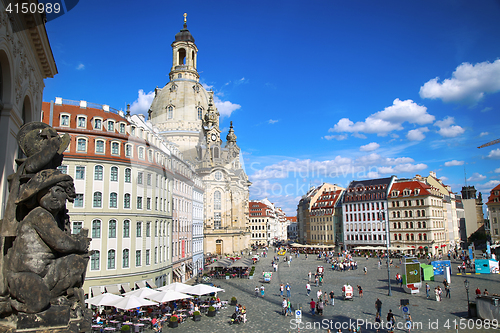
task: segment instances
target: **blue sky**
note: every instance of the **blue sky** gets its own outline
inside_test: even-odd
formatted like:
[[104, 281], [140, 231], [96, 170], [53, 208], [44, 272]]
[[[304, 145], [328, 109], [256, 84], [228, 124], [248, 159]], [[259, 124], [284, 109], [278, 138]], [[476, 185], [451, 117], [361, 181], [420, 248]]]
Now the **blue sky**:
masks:
[[476, 186], [486, 200], [490, 189], [500, 183], [500, 144], [477, 150], [478, 145], [500, 138], [500, 3], [496, 1], [345, 1], [335, 0], [291, 1], [102, 1], [84, 0], [65, 15], [47, 23], [46, 27], [59, 74], [45, 81], [44, 101], [50, 101], [57, 97], [106, 104], [121, 110], [129, 102], [136, 113], [147, 111], [155, 86], [162, 87], [167, 83], [172, 61], [171, 43], [183, 24], [183, 13], [188, 12], [188, 28], [194, 37], [198, 48], [198, 67], [201, 82], [214, 90], [222, 117], [221, 128], [227, 130], [232, 120], [244, 158], [246, 170], [252, 183], [251, 199], [267, 198], [294, 216], [297, 202], [310, 186], [326, 182], [347, 186], [351, 180], [396, 175], [403, 178], [434, 171], [457, 193], [465, 183]]

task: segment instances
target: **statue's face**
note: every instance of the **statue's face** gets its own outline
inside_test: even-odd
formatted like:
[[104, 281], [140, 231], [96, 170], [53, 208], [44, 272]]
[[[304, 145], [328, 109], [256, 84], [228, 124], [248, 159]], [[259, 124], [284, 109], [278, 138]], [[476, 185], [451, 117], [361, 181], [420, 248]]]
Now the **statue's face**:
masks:
[[39, 203], [42, 208], [44, 208], [53, 214], [59, 212], [65, 205], [66, 200], [67, 196], [65, 189], [60, 186], [55, 185], [45, 194], [40, 198]]

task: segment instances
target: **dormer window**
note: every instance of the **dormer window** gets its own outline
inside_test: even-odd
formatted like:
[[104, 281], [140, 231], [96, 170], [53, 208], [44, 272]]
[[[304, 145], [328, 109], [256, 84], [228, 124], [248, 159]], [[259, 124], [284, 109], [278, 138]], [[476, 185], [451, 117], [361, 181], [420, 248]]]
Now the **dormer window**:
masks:
[[108, 123], [108, 127], [107, 130], [110, 131], [114, 131], [114, 121], [112, 121], [108, 120], [107, 125]]
[[100, 119], [94, 119], [94, 129], [101, 130], [102, 128], [102, 120]]
[[86, 128], [86, 117], [82, 116], [78, 116], [77, 119], [77, 127], [82, 128]]
[[135, 136], [135, 129], [136, 129], [133, 125], [131, 128], [131, 135]]
[[120, 135], [121, 134], [125, 134], [125, 126], [127, 126], [123, 123], [120, 123], [119, 128]]
[[69, 115], [61, 115], [60, 124], [60, 126], [69, 126], [69, 123], [70, 119]]
[[167, 109], [167, 119], [173, 119], [173, 106], [168, 106]]

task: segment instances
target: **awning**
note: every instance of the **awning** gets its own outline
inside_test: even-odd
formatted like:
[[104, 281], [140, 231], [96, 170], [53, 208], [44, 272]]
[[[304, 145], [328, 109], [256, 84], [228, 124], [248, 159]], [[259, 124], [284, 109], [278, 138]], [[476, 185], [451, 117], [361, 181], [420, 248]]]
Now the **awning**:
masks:
[[178, 268], [176, 269], [173, 270], [173, 271], [176, 276], [180, 278], [182, 277], [182, 273], [180, 269]]
[[187, 266], [188, 270], [193, 271], [193, 264], [192, 263], [188, 263]]
[[149, 285], [149, 287], [153, 289], [157, 289], [158, 288], [155, 283], [154, 283], [152, 279], [148, 279], [150, 280], [146, 280], [147, 285]]
[[129, 283], [124, 283], [122, 284], [121, 285], [121, 286], [125, 293], [130, 292], [131, 290]]
[[92, 297], [95, 297], [103, 293], [102, 292], [101, 286], [93, 286], [91, 287]]
[[441, 247], [446, 247], [446, 245], [444, 244], [442, 244]]
[[117, 284], [112, 285], [104, 286], [105, 289], [107, 293], [116, 294], [114, 295], [119, 295], [121, 294], [119, 289], [119, 285]]
[[146, 284], [145, 281], [137, 281], [139, 282], [135, 282], [135, 285], [139, 288], [146, 288]]
[[419, 249], [424, 249], [424, 247], [423, 246], [419, 246]]

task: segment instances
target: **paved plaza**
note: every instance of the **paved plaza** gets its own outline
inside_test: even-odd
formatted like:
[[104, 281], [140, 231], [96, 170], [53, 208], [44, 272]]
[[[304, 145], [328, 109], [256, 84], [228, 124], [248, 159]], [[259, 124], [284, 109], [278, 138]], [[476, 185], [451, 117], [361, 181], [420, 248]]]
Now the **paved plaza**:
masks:
[[[343, 326], [342, 332], [349, 332], [349, 328], [353, 329], [356, 322], [364, 321], [361, 326], [361, 332], [377, 332], [369, 325], [374, 323], [376, 311], [375, 302], [378, 297], [382, 302], [382, 320], [385, 321], [389, 308], [395, 313], [397, 323], [402, 323], [402, 313], [399, 307], [400, 299], [409, 299], [411, 316], [416, 326], [411, 332], [457, 332], [454, 324], [461, 324], [460, 320], [467, 316], [467, 299], [464, 283], [466, 277], [470, 282], [470, 298], [475, 299], [474, 291], [478, 287], [483, 291], [486, 287], [491, 294], [500, 292], [500, 275], [476, 275], [476, 274], [457, 276], [455, 270], [451, 278], [451, 298], [445, 298], [440, 302], [435, 301], [433, 295], [434, 286], [441, 285], [443, 279], [438, 277], [438, 281], [430, 281], [431, 299], [426, 299], [425, 290], [415, 295], [406, 294], [393, 279], [397, 272], [401, 273], [398, 260], [394, 259], [395, 264], [391, 269], [391, 276], [393, 280], [391, 297], [387, 296], [387, 271], [385, 263], [381, 269], [377, 269], [377, 259], [354, 258], [358, 261], [358, 270], [341, 272], [331, 270], [330, 266], [310, 255], [307, 261], [303, 255], [292, 260], [291, 267], [280, 261], [278, 272], [274, 273], [271, 283], [262, 283], [261, 276], [263, 271], [272, 271], [271, 264], [273, 252], [267, 258], [263, 258], [256, 266], [256, 273], [254, 279], [215, 280], [214, 283], [225, 289], [225, 293], [218, 293], [223, 301], [235, 296], [240, 304], [246, 306], [248, 323], [229, 326], [230, 317], [234, 310], [232, 306], [222, 310], [213, 318], [203, 316], [201, 323], [188, 320], [175, 329], [164, 327], [163, 332], [174, 330], [188, 332], [327, 332], [329, 327], [333, 333]], [[296, 318], [281, 316], [281, 299], [279, 291], [280, 283], [291, 284], [291, 302], [294, 309], [303, 307], [302, 323], [300, 327], [291, 320]], [[328, 293], [333, 290], [335, 294], [335, 306], [326, 305], [323, 316], [311, 316], [308, 303], [312, 297], [316, 300], [316, 293], [318, 289]], [[314, 274], [318, 265], [325, 266], [325, 283], [318, 288], [311, 284], [312, 289], [310, 298], [306, 293], [307, 276], [309, 271]], [[493, 328], [485, 329], [480, 321], [467, 321], [462, 319], [462, 328], [467, 323], [468, 327], [458, 332], [493, 332]], [[354, 300], [342, 300], [341, 288], [347, 282], [354, 287]], [[255, 297], [254, 288], [263, 284], [265, 288], [265, 298]], [[359, 297], [356, 288], [357, 284], [363, 287], [363, 298]], [[404, 332], [408, 330], [396, 329], [395, 332]], [[366, 265], [367, 275], [362, 271]], [[453, 270], [457, 266], [452, 262]], [[385, 328], [380, 332], [388, 332]]]

